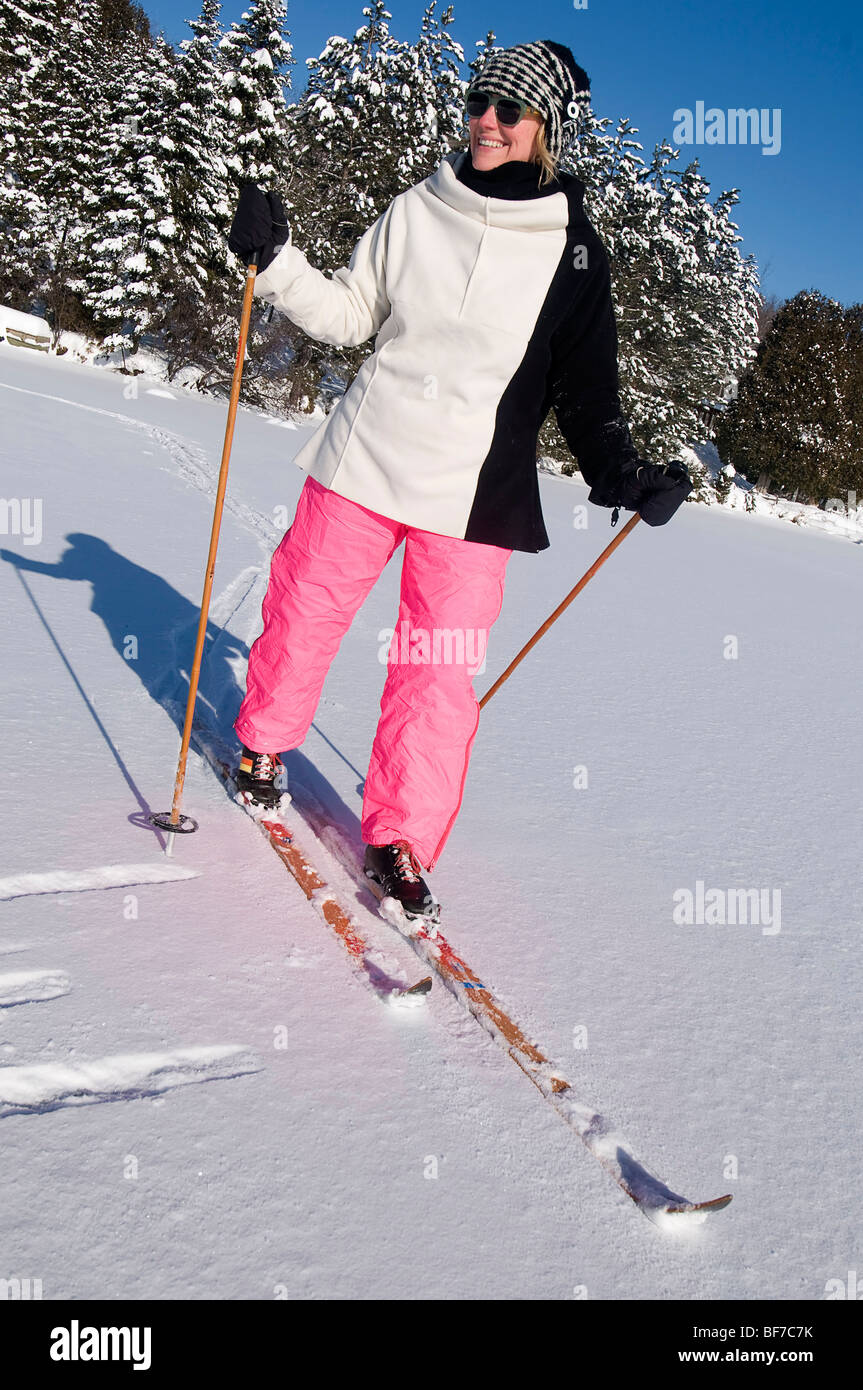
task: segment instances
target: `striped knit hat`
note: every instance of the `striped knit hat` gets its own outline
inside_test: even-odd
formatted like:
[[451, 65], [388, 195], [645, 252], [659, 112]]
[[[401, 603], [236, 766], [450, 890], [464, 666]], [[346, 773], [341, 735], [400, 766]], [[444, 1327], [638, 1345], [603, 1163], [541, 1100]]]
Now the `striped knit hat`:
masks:
[[546, 141], [551, 157], [556, 164], [560, 158], [564, 142], [574, 131], [580, 108], [578, 94], [589, 94], [589, 79], [587, 74], [576, 62], [569, 48], [550, 40], [540, 40], [492, 53], [471, 82], [470, 87], [526, 102], [542, 113], [546, 122]]

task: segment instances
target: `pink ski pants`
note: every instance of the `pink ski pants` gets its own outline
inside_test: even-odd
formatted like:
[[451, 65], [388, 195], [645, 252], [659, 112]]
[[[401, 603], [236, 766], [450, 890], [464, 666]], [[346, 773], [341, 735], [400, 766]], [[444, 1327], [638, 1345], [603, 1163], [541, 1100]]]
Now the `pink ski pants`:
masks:
[[246, 694], [234, 726], [242, 742], [256, 752], [284, 752], [302, 744], [314, 716], [328, 669], [353, 618], [397, 547], [405, 541], [398, 620], [390, 647], [379, 720], [365, 784], [361, 829], [365, 844], [407, 841], [425, 868], [434, 867], [460, 809], [471, 747], [480, 717], [472, 682], [485, 651], [488, 632], [502, 606], [505, 568], [512, 550], [433, 533], [397, 522], [345, 498], [308, 477], [300, 495], [294, 521], [274, 554], [263, 608], [264, 630], [250, 651]]

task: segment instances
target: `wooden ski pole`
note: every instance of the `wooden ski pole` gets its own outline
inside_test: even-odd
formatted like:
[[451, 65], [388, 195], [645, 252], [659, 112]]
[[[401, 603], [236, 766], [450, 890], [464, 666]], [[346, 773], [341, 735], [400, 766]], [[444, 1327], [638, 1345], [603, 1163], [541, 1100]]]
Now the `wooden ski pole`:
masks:
[[197, 823], [190, 817], [181, 815], [180, 810], [204, 645], [205, 640], [231, 450], [249, 328], [258, 257], [255, 251], [248, 265], [241, 316], [237, 351], [230, 393], [228, 414], [220, 467], [207, 564], [180, 751], [175, 780], [172, 808], [169, 813], [153, 813], [148, 818], [151, 823], [169, 832], [165, 853], [171, 856], [175, 833], [190, 833], [197, 829]]
[[641, 518], [637, 511], [619, 533], [607, 546], [566, 597], [519, 652], [478, 703], [481, 710], [508, 678], [517, 666], [548, 629], [564, 611], [623, 540], [634, 528]]

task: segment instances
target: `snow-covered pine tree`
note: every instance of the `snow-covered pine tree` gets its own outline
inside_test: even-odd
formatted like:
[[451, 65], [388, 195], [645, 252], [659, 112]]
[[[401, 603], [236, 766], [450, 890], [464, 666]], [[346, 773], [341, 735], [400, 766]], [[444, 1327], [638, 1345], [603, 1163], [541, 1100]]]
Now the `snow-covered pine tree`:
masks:
[[0, 0], [0, 108], [4, 114], [0, 142], [0, 298], [9, 305], [26, 311], [30, 308], [39, 282], [32, 230], [42, 208], [41, 195], [32, 170], [32, 151], [37, 132], [35, 123], [37, 99], [42, 73], [52, 51], [53, 42], [50, 7], [44, 0], [32, 0], [19, 4], [12, 0]]
[[726, 465], [719, 469], [714, 481], [715, 492], [717, 500], [721, 503], [726, 502], [730, 493], [735, 474], [734, 466]]
[[11, 182], [27, 196], [27, 215], [17, 223], [17, 271], [36, 307], [47, 313], [56, 333], [66, 327], [89, 328], [89, 320], [82, 312], [76, 278], [86, 226], [84, 204], [94, 181], [94, 166], [105, 120], [104, 79], [116, 35], [124, 29], [148, 35], [146, 17], [138, 7], [114, 0], [109, 10], [104, 0], [82, 0], [73, 7], [62, 0], [27, 0], [32, 14], [38, 21], [41, 42], [19, 87], [19, 104], [27, 116], [19, 128]]
[[346, 263], [360, 235], [381, 215], [395, 195], [408, 185], [399, 170], [403, 150], [412, 138], [408, 130], [413, 112], [413, 96], [405, 87], [406, 49], [389, 31], [390, 14], [382, 0], [375, 0], [361, 11], [366, 21], [351, 39], [332, 36], [318, 58], [307, 60], [308, 85], [299, 102], [290, 110], [290, 156], [293, 173], [292, 200], [296, 196], [296, 226], [316, 264], [331, 270]]
[[[326, 272], [348, 264], [357, 242], [400, 191], [417, 180], [406, 173], [404, 151], [413, 139], [416, 101], [406, 76], [417, 71], [405, 45], [394, 39], [389, 30], [390, 15], [382, 0], [375, 0], [362, 11], [366, 23], [350, 38], [331, 36], [318, 58], [307, 60], [308, 84], [299, 101], [289, 109], [290, 218], [293, 238], [315, 266]], [[295, 330], [294, 396], [314, 394], [318, 380], [329, 364], [343, 381], [350, 379], [367, 353], [368, 347], [338, 349], [317, 343]]]
[[87, 278], [93, 273], [92, 246], [101, 229], [93, 214], [105, 192], [103, 171], [107, 136], [113, 122], [112, 95], [117, 86], [115, 74], [126, 66], [126, 54], [148, 52], [151, 42], [148, 19], [141, 7], [130, 0], [83, 0], [73, 8], [62, 0], [56, 0], [56, 8], [71, 21], [71, 33], [57, 47], [56, 105], [46, 113], [43, 129], [51, 132], [45, 170], [45, 217], [37, 235], [52, 251], [52, 274], [45, 294], [53, 315], [55, 333], [77, 327], [90, 334], [101, 330], [86, 292]]
[[431, 0], [423, 14], [419, 36], [416, 44], [400, 46], [394, 53], [390, 69], [389, 86], [396, 89], [402, 87], [407, 103], [399, 141], [400, 155], [397, 168], [399, 183], [406, 188], [433, 173], [447, 152], [462, 141], [464, 134], [464, 118], [463, 113], [465, 84], [460, 75], [458, 64], [464, 62], [464, 50], [448, 31], [454, 15], [450, 5], [437, 17], [437, 0]]
[[221, 35], [220, 0], [204, 0], [199, 18], [188, 21], [194, 37], [182, 41], [174, 73], [173, 99], [164, 122], [162, 173], [168, 189], [170, 213], [177, 229], [172, 255], [163, 259], [158, 278], [158, 307], [154, 310], [153, 325], [160, 330], [168, 358], [169, 379], [185, 364], [194, 363], [210, 368], [231, 359], [236, 345], [236, 309], [243, 277], [226, 245], [236, 199], [235, 183], [227, 164], [231, 154], [231, 124], [228, 120], [217, 47]]
[[503, 46], [496, 44], [496, 34], [490, 29], [483, 40], [476, 41], [475, 46], [477, 53], [469, 64], [469, 75], [467, 87], [476, 84], [485, 64], [494, 53], [503, 51]]
[[286, 24], [286, 0], [252, 0], [249, 8], [219, 41], [219, 52], [223, 67], [223, 85], [230, 125], [228, 134], [231, 150], [228, 161], [237, 189], [249, 181], [267, 189], [282, 186], [285, 180], [286, 136], [285, 88], [291, 86], [289, 70], [293, 63], [292, 48]]
[[860, 515], [863, 507], [863, 304], [859, 303], [846, 307], [844, 315], [845, 340], [840, 349], [837, 376], [838, 392], [844, 406], [844, 419], [836, 445], [836, 460], [834, 478], [835, 495], [843, 499], [848, 507]]
[[707, 436], [706, 414], [727, 395], [732, 384], [754, 354], [757, 344], [758, 283], [754, 261], [743, 261], [738, 250], [739, 237], [729, 215], [738, 198], [737, 190], [725, 191], [711, 204], [709, 186], [694, 161], [681, 171], [672, 166], [678, 154], [668, 145], [658, 146], [650, 172], [651, 184], [661, 196], [661, 254], [656, 263], [660, 271], [651, 288], [657, 328], [650, 345], [652, 375], [660, 382], [673, 412], [667, 424], [654, 411], [648, 422], [658, 447], [675, 450], [679, 444]]
[[656, 434], [671, 419], [673, 407], [668, 398], [665, 365], [657, 372], [651, 343], [663, 334], [662, 308], [654, 299], [655, 285], [661, 281], [668, 234], [662, 223], [660, 196], [652, 184], [640, 154], [642, 146], [634, 137], [638, 133], [627, 118], [620, 118], [614, 130], [605, 130], [587, 138], [592, 162], [582, 161], [580, 146], [573, 156], [578, 176], [587, 184], [586, 206], [609, 255], [619, 342], [619, 369], [622, 405], [639, 450], [648, 455], [657, 447]]
[[152, 328], [159, 309], [159, 280], [169, 259], [177, 254], [178, 231], [163, 170], [172, 150], [163, 129], [166, 116], [175, 104], [175, 54], [160, 36], [154, 41], [126, 36], [114, 53], [104, 84], [110, 118], [94, 168], [94, 182], [84, 205], [89, 225], [85, 239], [81, 291], [106, 350], [134, 351], [144, 333]]
[[[286, 195], [289, 181], [288, 124], [285, 90], [291, 86], [290, 71], [293, 61], [284, 0], [254, 0], [240, 20], [219, 40], [218, 57], [222, 67], [222, 102], [225, 115], [228, 150], [225, 161], [233, 183], [233, 206], [240, 188], [247, 182]], [[260, 324], [266, 310], [258, 304], [253, 308], [250, 335], [252, 361], [244, 374], [243, 387], [246, 398], [264, 401], [259, 385], [274, 371], [282, 381], [293, 332], [281, 319], [267, 331], [263, 351]], [[231, 257], [236, 275], [243, 271], [236, 259]], [[231, 324], [230, 303], [225, 324]]]

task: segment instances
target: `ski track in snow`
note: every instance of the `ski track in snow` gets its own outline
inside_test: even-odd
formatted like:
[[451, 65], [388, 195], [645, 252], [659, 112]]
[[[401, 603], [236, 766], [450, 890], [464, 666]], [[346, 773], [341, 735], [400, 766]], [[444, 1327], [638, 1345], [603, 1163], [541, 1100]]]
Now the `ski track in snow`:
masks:
[[0, 879], [0, 901], [7, 901], [15, 898], [34, 895], [81, 891], [177, 881], [201, 876], [200, 871], [192, 868], [165, 863], [143, 863], [143, 864], [109, 865], [79, 870], [61, 870], [13, 875]]
[[[143, 432], [165, 452], [176, 466], [174, 472], [197, 489], [209, 495], [213, 492], [219, 470], [213, 468], [205, 451], [191, 441], [176, 433], [123, 414], [69, 399], [0, 382], [2, 388], [67, 406], [112, 419]], [[251, 531], [270, 549], [281, 537], [281, 531], [261, 513], [237, 499], [226, 496], [224, 506], [239, 522]]]
[[[256, 588], [265, 587], [267, 577], [263, 576], [259, 566], [250, 566], [241, 571], [234, 579], [230, 581], [212, 601], [210, 608], [210, 618], [215, 626], [224, 629], [230, 625], [232, 619], [245, 604]], [[243, 639], [248, 640], [252, 635], [256, 635], [260, 624], [260, 616], [258, 612], [242, 634]]]
[[245, 1046], [226, 1044], [211, 1046], [203, 1045], [163, 1052], [117, 1054], [78, 1064], [49, 1063], [0, 1067], [0, 1119], [16, 1114], [50, 1111], [62, 1107], [145, 1097], [184, 1085], [220, 1079], [230, 1079], [259, 1071], [262, 1066]]
[[49, 1000], [67, 994], [72, 986], [68, 976], [61, 971], [43, 969], [11, 972], [0, 975], [0, 1009], [16, 1005]]
[[[229, 629], [249, 648], [261, 629], [261, 607], [269, 575], [259, 566], [249, 566], [231, 579], [210, 604], [209, 622], [219, 630], [208, 650], [208, 660], [212, 661], [222, 639]], [[188, 659], [188, 651], [181, 652], [181, 638], [185, 644], [186, 630], [175, 628], [171, 634], [173, 646], [173, 659], [158, 690], [158, 697], [182, 727], [185, 711], [185, 698], [179, 702], [175, 697], [177, 675], [181, 676], [188, 687], [189, 673], [184, 664]], [[245, 688], [247, 661], [242, 656], [226, 654], [224, 658], [225, 678], [212, 691], [216, 703], [205, 701], [199, 693], [196, 715], [196, 725], [205, 707], [209, 709], [211, 722], [218, 723], [219, 711], [232, 685], [241, 690]], [[242, 626], [230, 627], [243, 608], [247, 614]], [[233, 759], [235, 752], [230, 751], [229, 760]]]

